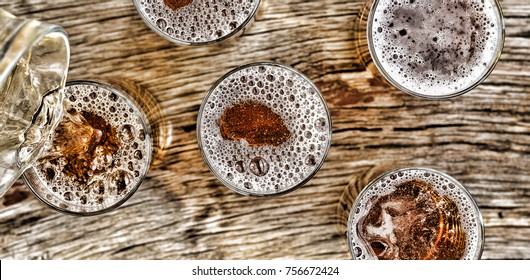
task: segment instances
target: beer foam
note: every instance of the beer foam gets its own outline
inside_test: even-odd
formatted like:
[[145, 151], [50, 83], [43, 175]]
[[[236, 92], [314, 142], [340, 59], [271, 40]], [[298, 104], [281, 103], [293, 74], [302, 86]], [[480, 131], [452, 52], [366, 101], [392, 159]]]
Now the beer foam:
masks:
[[[80, 112], [90, 112], [102, 118], [116, 130], [116, 136], [119, 143], [119, 149], [114, 154], [97, 157], [93, 162], [87, 183], [82, 183], [62, 172], [66, 163], [64, 156], [43, 163], [32, 170], [41, 184], [36, 185], [32, 184], [33, 188], [46, 189], [43, 199], [60, 208], [73, 212], [95, 212], [111, 207], [129, 195], [141, 182], [149, 167], [151, 146], [146, 125], [132, 103], [124, 97], [104, 87], [96, 86], [96, 84], [80, 84], [74, 83], [65, 87], [65, 97], [70, 108]], [[57, 154], [56, 147], [49, 145], [45, 148], [44, 155]], [[68, 116], [63, 116], [64, 122]], [[96, 170], [105, 170], [97, 173]]]
[[[448, 176], [433, 170], [414, 168], [397, 170], [384, 175], [368, 185], [357, 199], [350, 213], [348, 225], [348, 238], [353, 258], [361, 260], [366, 259], [377, 259], [377, 256], [372, 255], [370, 247], [363, 239], [357, 227], [360, 222], [366, 217], [377, 199], [390, 194], [396, 191], [396, 187], [404, 183], [416, 180], [423, 182], [433, 187], [436, 192], [441, 195], [446, 196], [457, 205], [460, 218], [460, 222], [466, 234], [466, 247], [464, 252], [463, 259], [471, 260], [480, 255], [482, 234], [481, 215], [474, 201], [468, 192], [457, 182]], [[390, 239], [393, 243], [398, 242], [393, 235], [392, 222], [388, 221], [379, 228], [368, 228], [369, 231], [375, 235], [382, 236], [390, 236]], [[391, 216], [383, 214], [383, 218]]]
[[[273, 64], [254, 64], [239, 69], [229, 74], [213, 88], [203, 102], [198, 122], [199, 143], [202, 148], [203, 155], [210, 168], [225, 185], [241, 193], [261, 196], [282, 193], [299, 186], [315, 174], [327, 155], [331, 139], [330, 120], [326, 104], [317, 88], [299, 73], [289, 68]], [[235, 141], [223, 139], [220, 132], [219, 121], [223, 112], [234, 104], [250, 100], [264, 104], [281, 117], [291, 134], [290, 138], [278, 146], [249, 146], [245, 140]]]
[[224, 1], [196, 0], [185, 6], [174, 11], [165, 5], [163, 0], [135, 0], [136, 7], [150, 26], [158, 32], [175, 40], [186, 43], [193, 43], [200, 44], [228, 38], [235, 33], [253, 17], [260, 3], [260, 0]]
[[368, 32], [372, 55], [389, 78], [409, 91], [425, 96], [438, 97], [449, 96], [470, 89], [486, 75], [495, 63], [502, 46], [502, 30], [503, 26], [499, 9], [493, 0], [480, 1], [462, 0], [446, 0], [440, 1], [426, 0], [406, 1], [380, 0], [372, 12], [372, 28]]

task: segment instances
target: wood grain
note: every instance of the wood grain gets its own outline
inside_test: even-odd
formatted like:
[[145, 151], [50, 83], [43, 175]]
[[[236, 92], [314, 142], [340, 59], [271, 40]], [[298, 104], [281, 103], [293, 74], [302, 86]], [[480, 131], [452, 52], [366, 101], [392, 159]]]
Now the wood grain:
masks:
[[[64, 26], [69, 34], [72, 47], [70, 78], [88, 79], [103, 76], [133, 80], [150, 91], [159, 102], [171, 125], [172, 139], [165, 157], [153, 167], [148, 177], [135, 195], [118, 210], [101, 216], [80, 218], [54, 212], [34, 197], [20, 181], [0, 201], [0, 259], [348, 259], [349, 255], [345, 240], [337, 229], [335, 215], [339, 197], [346, 186], [369, 170], [390, 163], [430, 166], [451, 174], [468, 188], [481, 208], [486, 228], [484, 259], [530, 259], [530, 3], [526, 0], [501, 0], [506, 20], [506, 44], [500, 62], [487, 80], [472, 92], [457, 99], [438, 101], [418, 99], [387, 86], [362, 67], [354, 50], [353, 29], [363, 1], [325, 0], [268, 0], [254, 23], [244, 36], [223, 45], [191, 48], [175, 45], [160, 38], [142, 22], [130, 1], [16, 0], [0, 0], [0, 7], [20, 16], [36, 18]], [[307, 75], [319, 86], [329, 105], [333, 120], [333, 144], [326, 162], [320, 171], [306, 186], [286, 196], [267, 200], [258, 200], [240, 196], [219, 184], [202, 161], [196, 140], [196, 117], [202, 99], [209, 88], [218, 78], [234, 67], [255, 61], [274, 61], [293, 66]]]

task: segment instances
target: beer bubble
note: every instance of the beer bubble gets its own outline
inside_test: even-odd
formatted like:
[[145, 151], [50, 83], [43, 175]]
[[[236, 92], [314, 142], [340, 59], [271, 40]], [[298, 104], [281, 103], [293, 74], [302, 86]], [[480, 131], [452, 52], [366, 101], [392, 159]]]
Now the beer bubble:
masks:
[[63, 195], [65, 200], [67, 201], [71, 201], [73, 197], [73, 194], [70, 192], [65, 192]]
[[120, 130], [121, 134], [122, 140], [126, 142], [131, 142], [134, 138], [134, 130], [133, 126], [129, 124], [124, 124], [126, 125], [121, 126]]
[[309, 166], [313, 166], [316, 165], [316, 159], [314, 155], [308, 155], [305, 160], [305, 164]]
[[112, 92], [110, 93], [109, 94], [109, 99], [114, 102], [116, 102], [118, 99], [119, 98], [118, 95]]
[[317, 130], [321, 132], [326, 130], [326, 123], [327, 125], [326, 119], [322, 117], [323, 118], [319, 118], [316, 120], [314, 125]]
[[360, 247], [354, 247], [353, 252], [354, 252], [354, 256], [358, 258], [359, 257], [362, 255], [362, 251]]
[[237, 161], [235, 165], [235, 169], [240, 173], [246, 172], [245, 171], [245, 163], [242, 161]]
[[138, 133], [138, 137], [141, 141], [145, 141], [146, 137], [145, 135], [145, 131], [142, 129], [140, 129]]
[[130, 184], [132, 177], [128, 172], [121, 170], [119, 170], [112, 173], [108, 179], [109, 181], [109, 185], [110, 189], [118, 195], [122, 195]]
[[134, 158], [138, 160], [141, 160], [143, 157], [143, 155], [141, 151], [140, 150], [136, 150], [134, 153]]
[[96, 194], [101, 195], [105, 194], [105, 185], [102, 181], [98, 180], [97, 180], [93, 182], [89, 185], [90, 190], [91, 189]]
[[161, 18], [160, 18], [156, 20], [156, 24], [158, 27], [159, 28], [163, 30], [164, 29], [167, 27], [167, 23], [165, 19]]
[[249, 170], [254, 174], [261, 177], [265, 175], [266, 175], [269, 170], [269, 164], [266, 160], [261, 157], [256, 157], [251, 160], [249, 167]]

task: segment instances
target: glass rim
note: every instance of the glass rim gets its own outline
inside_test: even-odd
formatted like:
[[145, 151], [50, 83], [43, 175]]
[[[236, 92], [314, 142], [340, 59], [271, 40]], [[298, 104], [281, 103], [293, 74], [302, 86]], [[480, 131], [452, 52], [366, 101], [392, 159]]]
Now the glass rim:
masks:
[[[61, 39], [66, 42], [67, 55], [70, 56], [70, 47], [68, 43], [68, 36], [66, 31], [63, 27], [56, 25], [43, 22], [37, 20], [29, 19], [22, 19], [22, 22], [18, 24], [17, 28], [11, 32], [10, 37], [6, 38], [5, 42], [15, 39], [12, 36], [16, 36], [20, 30], [29, 24], [36, 24], [30, 28], [35, 29], [36, 36], [26, 39], [32, 43], [26, 45], [26, 46], [18, 51], [15, 56], [8, 58], [10, 60], [6, 67], [0, 71], [0, 81], [4, 81], [6, 74], [7, 76], [18, 63], [21, 57], [28, 52], [34, 47], [41, 41], [48, 36], [53, 35], [59, 35]], [[6, 57], [0, 57], [0, 63], [4, 58]], [[18, 20], [17, 16], [11, 20]], [[66, 65], [65, 69], [68, 69], [68, 65]], [[5, 51], [3, 54], [6, 55]]]
[[152, 30], [157, 34], [163, 38], [173, 43], [186, 46], [204, 46], [213, 45], [227, 40], [233, 37], [241, 31], [252, 21], [256, 14], [256, 13], [260, 6], [262, 0], [256, 0], [257, 2], [254, 6], [251, 13], [247, 17], [239, 26], [230, 32], [223, 36], [219, 38], [212, 40], [197, 42], [192, 42], [175, 38], [161, 31], [156, 25], [149, 21], [146, 15], [141, 8], [138, 3], [139, 0], [132, 0], [134, 6], [137, 12], [140, 16], [143, 22]]
[[490, 0], [494, 3], [493, 7], [498, 15], [498, 24], [500, 27], [500, 32], [498, 40], [496, 44], [495, 56], [490, 60], [488, 68], [480, 74], [476, 80], [468, 86], [457, 91], [451, 92], [453, 93], [436, 96], [429, 95], [411, 90], [403, 86], [392, 78], [392, 77], [385, 69], [379, 60], [373, 44], [372, 31], [375, 11], [380, 1], [381, 0], [373, 0], [369, 13], [367, 24], [367, 39], [370, 55], [378, 71], [388, 82], [401, 91], [413, 96], [426, 99], [438, 100], [449, 99], [461, 96], [471, 91], [481, 84], [494, 70], [503, 52], [505, 41], [505, 20], [501, 5], [497, 0]]
[[144, 181], [150, 169], [152, 158], [152, 149], [151, 138], [147, 120], [145, 116], [134, 103], [126, 94], [111, 86], [101, 81], [89, 80], [72, 80], [66, 82], [65, 88], [69, 86], [82, 85], [86, 85], [99, 87], [109, 91], [123, 98], [130, 107], [133, 108], [134, 112], [139, 118], [143, 127], [145, 128], [146, 146], [148, 153], [147, 168], [141, 173], [138, 181], [125, 196], [113, 203], [99, 210], [87, 212], [74, 211], [62, 208], [52, 203], [35, 190], [33, 186], [26, 177], [26, 172], [34, 172], [36, 166], [28, 168], [22, 175], [25, 184], [36, 197], [51, 208], [61, 213], [76, 216], [93, 216], [106, 213], [116, 209], [130, 199]]
[[[316, 175], [326, 160], [328, 154], [331, 146], [332, 138], [332, 123], [330, 111], [322, 94], [318, 88], [309, 78], [299, 71], [289, 66], [274, 62], [254, 62], [237, 67], [231, 70], [216, 81], [211, 87], [201, 103], [197, 119], [197, 140], [201, 154], [201, 156], [209, 169], [218, 181], [219, 181], [225, 186], [235, 192], [242, 195], [257, 198], [270, 198], [284, 195], [294, 191], [304, 185]], [[320, 162], [316, 164], [314, 169], [304, 180], [284, 190], [274, 193], [266, 194], [262, 194], [248, 191], [234, 187], [231, 183], [225, 180], [210, 163], [209, 159], [205, 153], [202, 143], [203, 138], [202, 137], [201, 122], [207, 101], [220, 84], [235, 73], [245, 69], [258, 66], [269, 66], [282, 68], [292, 72], [300, 77], [310, 85], [322, 103], [326, 113], [329, 129], [328, 128], [329, 139], [326, 144], [325, 151]]]
[[354, 210], [359, 206], [360, 198], [365, 196], [368, 191], [375, 186], [377, 182], [383, 178], [395, 173], [402, 171], [408, 171], [412, 170], [421, 171], [426, 171], [434, 173], [447, 179], [463, 192], [463, 193], [470, 201], [477, 216], [476, 218], [478, 230], [478, 236], [477, 240], [478, 242], [473, 259], [477, 260], [481, 259], [483, 252], [485, 240], [485, 228], [483, 218], [479, 207], [476, 201], [468, 190], [457, 180], [448, 174], [429, 167], [418, 167], [413, 166], [409, 167], [403, 167], [389, 170], [377, 176], [368, 183], [363, 188], [359, 193], [352, 206], [348, 215], [347, 228], [347, 239], [350, 255], [354, 260], [354, 248], [352, 245], [352, 238], [353, 216]]

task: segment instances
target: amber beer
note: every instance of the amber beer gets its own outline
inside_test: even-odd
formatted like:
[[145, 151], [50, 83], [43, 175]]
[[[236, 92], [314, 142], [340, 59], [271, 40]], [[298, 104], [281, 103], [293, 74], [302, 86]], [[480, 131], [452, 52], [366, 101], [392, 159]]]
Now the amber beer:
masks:
[[484, 234], [481, 214], [474, 200], [464, 187], [451, 177], [438, 171], [425, 168], [405, 168], [392, 171], [380, 176], [367, 185], [357, 198], [349, 214], [347, 234], [351, 252], [353, 259], [412, 260], [442, 260], [479, 259], [482, 252]]
[[496, 0], [407, 0], [401, 1], [387, 0], [368, 1], [360, 19], [356, 41], [363, 62], [371, 68], [371, 60], [385, 79], [401, 90], [416, 96], [430, 98], [446, 98], [461, 95], [475, 88], [491, 73], [501, 54], [504, 41], [504, 22], [500, 6]]

